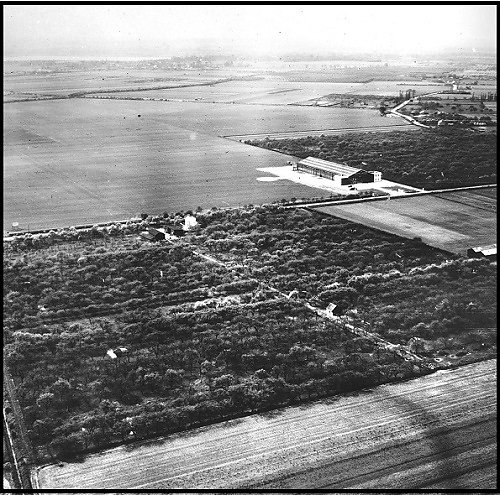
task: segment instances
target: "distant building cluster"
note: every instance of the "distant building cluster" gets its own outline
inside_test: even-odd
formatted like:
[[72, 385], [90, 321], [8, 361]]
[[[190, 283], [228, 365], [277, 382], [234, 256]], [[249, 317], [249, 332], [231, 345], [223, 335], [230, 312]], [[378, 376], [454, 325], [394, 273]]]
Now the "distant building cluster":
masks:
[[316, 158], [312, 157], [308, 157], [294, 164], [294, 170], [303, 171], [314, 175], [332, 180], [335, 184], [340, 186], [349, 185], [360, 183], [366, 183], [377, 182], [382, 180], [381, 172], [373, 171], [367, 171], [355, 168], [345, 165]]

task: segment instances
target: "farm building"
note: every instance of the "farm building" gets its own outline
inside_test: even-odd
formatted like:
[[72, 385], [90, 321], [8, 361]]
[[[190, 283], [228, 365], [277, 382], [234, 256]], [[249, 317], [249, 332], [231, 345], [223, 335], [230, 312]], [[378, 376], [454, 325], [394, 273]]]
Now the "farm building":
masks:
[[492, 245], [468, 248], [467, 252], [467, 256], [471, 258], [486, 258], [495, 261], [497, 254], [497, 248], [496, 244], [492, 244]]
[[189, 230], [195, 228], [197, 224], [197, 222], [196, 218], [192, 215], [189, 214], [185, 217], [184, 230]]
[[167, 225], [164, 227], [166, 232], [171, 235], [174, 235], [178, 237], [184, 236], [185, 232], [185, 231], [182, 225], [181, 225], [169, 224], [171, 225]]
[[327, 161], [312, 157], [308, 157], [295, 164], [294, 170], [303, 171], [321, 177], [327, 178], [333, 181], [339, 186], [360, 183], [367, 183], [381, 181], [382, 177], [380, 172], [374, 171], [366, 171], [345, 165]]
[[337, 304], [333, 303], [329, 303], [325, 311], [331, 315], [339, 315], [341, 312], [340, 308]]
[[165, 238], [165, 234], [154, 228], [149, 227], [147, 231], [141, 233], [141, 237], [149, 241], [155, 241], [164, 240]]

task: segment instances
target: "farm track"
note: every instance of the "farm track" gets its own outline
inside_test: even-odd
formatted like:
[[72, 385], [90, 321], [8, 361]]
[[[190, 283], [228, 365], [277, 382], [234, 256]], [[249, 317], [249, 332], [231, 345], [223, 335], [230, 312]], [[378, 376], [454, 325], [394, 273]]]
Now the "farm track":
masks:
[[411, 489], [429, 486], [478, 489], [493, 487], [496, 479], [494, 471], [496, 423], [496, 360], [492, 360], [426, 376], [404, 383], [381, 386], [369, 391], [328, 399], [304, 406], [292, 407], [209, 426], [150, 442], [121, 447], [88, 457], [84, 462], [41, 468], [39, 475], [41, 488], [122, 489], [211, 488], [396, 488]]

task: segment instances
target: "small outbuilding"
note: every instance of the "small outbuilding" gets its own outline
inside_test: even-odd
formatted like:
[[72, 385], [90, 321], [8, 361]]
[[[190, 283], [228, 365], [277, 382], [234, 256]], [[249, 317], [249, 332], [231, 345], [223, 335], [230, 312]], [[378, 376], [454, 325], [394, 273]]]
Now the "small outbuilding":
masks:
[[195, 228], [198, 223], [194, 215], [187, 214], [185, 218], [184, 230], [190, 230], [194, 228]]
[[496, 261], [497, 253], [497, 247], [496, 243], [491, 245], [474, 247], [467, 249], [467, 256], [470, 258], [486, 258], [492, 261]]
[[172, 224], [168, 225], [167, 224], [164, 228], [167, 233], [178, 237], [184, 236], [185, 232], [185, 231], [182, 225]]
[[341, 311], [338, 305], [334, 303], [329, 303], [325, 311], [331, 315], [338, 315], [342, 312]]
[[146, 240], [151, 241], [157, 241], [164, 240], [165, 238], [165, 234], [154, 228], [149, 227], [147, 231], [141, 233], [141, 237]]

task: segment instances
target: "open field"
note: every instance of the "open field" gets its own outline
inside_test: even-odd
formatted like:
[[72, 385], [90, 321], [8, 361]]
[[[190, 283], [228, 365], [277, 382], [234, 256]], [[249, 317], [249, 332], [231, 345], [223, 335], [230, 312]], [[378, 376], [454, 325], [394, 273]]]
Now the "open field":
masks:
[[4, 226], [17, 220], [22, 228], [41, 228], [128, 218], [140, 212], [156, 213], [193, 208], [271, 202], [284, 198], [317, 196], [319, 191], [281, 180], [273, 184], [255, 180], [261, 175], [256, 168], [284, 165], [292, 157], [216, 137], [222, 135], [314, 130], [335, 127], [342, 128], [401, 124], [400, 119], [383, 119], [375, 113], [342, 109], [317, 109], [305, 107], [241, 105], [72, 99], [67, 100], [12, 103], [4, 107]]
[[[109, 95], [115, 97], [146, 97], [209, 101], [272, 104], [282, 105], [300, 102], [330, 94], [366, 94], [386, 96], [396, 96], [399, 92], [411, 88], [416, 90], [418, 94], [449, 89], [449, 85], [440, 84], [426, 85], [409, 81], [389, 81], [379, 80], [367, 82], [356, 82], [356, 77], [350, 79], [354, 82], [336, 82], [335, 74], [320, 76], [318, 80], [287, 80], [288, 76], [277, 73], [271, 75], [265, 71], [246, 68], [219, 68], [199, 70], [194, 69], [174, 70], [145, 68], [141, 69], [132, 67], [120, 69], [109, 67], [103, 70], [76, 68], [68, 70], [55, 67], [51, 70], [43, 69], [34, 70], [28, 66], [22, 71], [4, 69], [4, 92], [10, 92], [18, 96], [30, 94], [42, 96], [66, 96], [74, 93], [110, 90]], [[233, 81], [213, 86], [195, 86], [186, 88], [181, 86], [201, 84], [231, 77], [246, 77], [256, 76], [254, 80], [240, 81]], [[173, 89], [152, 89], [152, 88], [170, 87]], [[117, 94], [112, 91], [126, 92]]]
[[483, 190], [467, 190], [463, 191], [411, 197], [399, 197], [391, 201], [378, 201], [345, 205], [336, 205], [317, 208], [316, 210], [408, 238], [420, 237], [425, 244], [463, 255], [468, 247], [496, 243], [496, 199], [484, 195]]
[[51, 464], [38, 472], [41, 489], [92, 489], [249, 488], [340, 488], [415, 489], [419, 488], [484, 489], [496, 487], [496, 359], [426, 376], [404, 383], [377, 387], [373, 390], [322, 401], [307, 406], [286, 408], [272, 413], [256, 415], [171, 436], [157, 441], [121, 447], [90, 456], [84, 462], [65, 464], [62, 468]]
[[267, 77], [250, 81], [232, 81], [210, 86], [203, 86], [146, 91], [133, 91], [121, 93], [103, 93], [103, 95], [119, 98], [140, 98], [177, 99], [192, 101], [198, 100], [208, 102], [284, 105], [304, 102], [331, 94], [371, 95], [386, 96], [397, 96], [400, 90], [404, 92], [408, 89], [415, 89], [418, 95], [431, 92], [449, 89], [449, 85], [416, 85], [411, 82], [385, 81], [373, 81], [366, 83], [355, 82], [349, 83], [329, 82], [287, 81], [280, 77]]
[[361, 109], [329, 108], [318, 108], [283, 105], [236, 105], [219, 103], [207, 104], [199, 102], [121, 101], [86, 100], [77, 104], [79, 108], [84, 109], [85, 101], [94, 107], [102, 105], [119, 113], [124, 109], [143, 114], [153, 114], [161, 116], [163, 121], [182, 128], [222, 136], [261, 134], [269, 135], [286, 132], [304, 132], [328, 129], [352, 129], [359, 128], [376, 130], [380, 127], [407, 125], [405, 119], [381, 117], [378, 111]]

